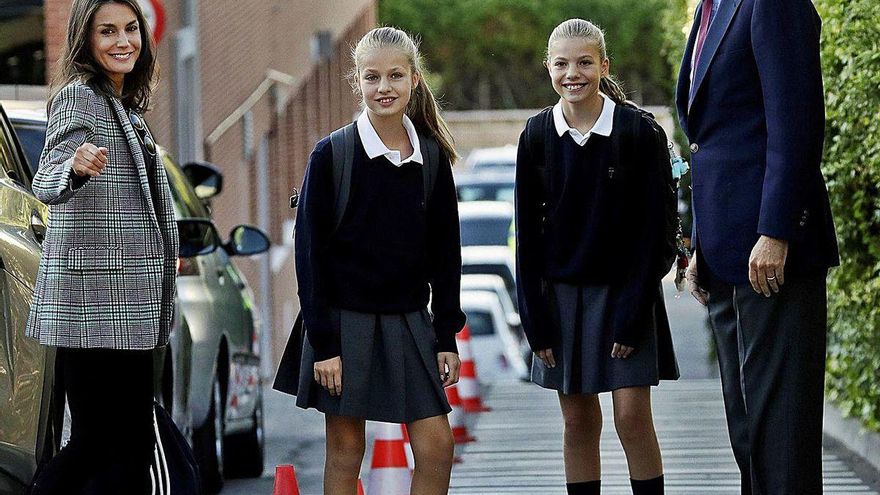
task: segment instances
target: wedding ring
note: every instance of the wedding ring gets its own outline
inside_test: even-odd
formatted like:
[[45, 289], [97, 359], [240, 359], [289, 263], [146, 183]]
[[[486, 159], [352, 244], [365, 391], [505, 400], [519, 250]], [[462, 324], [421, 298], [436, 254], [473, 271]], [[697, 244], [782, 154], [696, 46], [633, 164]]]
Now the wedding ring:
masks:
[[768, 282], [769, 281], [772, 281], [776, 280], [776, 277], [774, 276], [772, 277], [767, 277]]

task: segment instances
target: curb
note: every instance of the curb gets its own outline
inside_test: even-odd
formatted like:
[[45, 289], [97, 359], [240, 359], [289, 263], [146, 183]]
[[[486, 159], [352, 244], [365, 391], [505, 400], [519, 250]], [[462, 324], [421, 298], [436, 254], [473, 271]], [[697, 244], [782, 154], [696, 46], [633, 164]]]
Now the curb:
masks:
[[861, 458], [876, 470], [880, 471], [880, 433], [866, 430], [857, 419], [844, 417], [840, 410], [832, 404], [826, 401], [824, 409], [824, 432], [839, 442], [845, 447]]

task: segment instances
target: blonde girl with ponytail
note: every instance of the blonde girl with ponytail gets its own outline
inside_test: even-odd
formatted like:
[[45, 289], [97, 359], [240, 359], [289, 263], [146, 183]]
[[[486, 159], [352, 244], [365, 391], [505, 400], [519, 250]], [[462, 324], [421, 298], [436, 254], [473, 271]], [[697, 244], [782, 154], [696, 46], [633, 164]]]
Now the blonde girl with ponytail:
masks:
[[660, 285], [664, 228], [664, 178], [670, 167], [665, 138], [645, 115], [626, 101], [625, 93], [611, 75], [603, 32], [594, 23], [572, 18], [558, 25], [550, 35], [544, 63], [559, 102], [530, 119], [520, 138], [516, 170], [517, 277], [519, 305], [525, 331], [534, 354], [531, 379], [540, 386], [557, 391], [564, 420], [564, 460], [568, 494], [600, 494], [599, 442], [603, 419], [597, 394], [611, 391], [613, 398], [615, 427], [625, 451], [634, 495], [663, 494], [662, 462], [651, 413], [651, 386], [678, 376]]
[[[466, 322], [459, 301], [461, 265], [457, 199], [450, 166], [457, 157], [448, 128], [440, 116], [438, 104], [425, 81], [417, 43], [407, 33], [389, 26], [367, 32], [353, 50], [352, 84], [364, 107], [357, 121], [344, 129], [354, 133], [349, 194], [340, 218], [336, 197], [342, 184], [333, 175], [335, 141], [330, 136], [319, 141], [311, 155], [301, 195], [295, 231], [296, 272], [306, 337], [300, 359], [288, 374], [283, 358], [275, 388], [297, 395], [297, 406], [323, 411], [326, 421], [325, 494], [354, 494], [365, 448], [365, 420], [406, 424], [415, 458], [411, 494], [445, 494], [448, 489], [453, 457], [453, 438], [447, 418], [450, 408], [443, 389], [458, 382], [460, 363], [454, 336]], [[429, 182], [423, 172], [430, 163], [437, 175]], [[390, 487], [372, 487], [371, 491], [392, 492]], [[295, 384], [287, 388], [278, 385], [284, 378]]]

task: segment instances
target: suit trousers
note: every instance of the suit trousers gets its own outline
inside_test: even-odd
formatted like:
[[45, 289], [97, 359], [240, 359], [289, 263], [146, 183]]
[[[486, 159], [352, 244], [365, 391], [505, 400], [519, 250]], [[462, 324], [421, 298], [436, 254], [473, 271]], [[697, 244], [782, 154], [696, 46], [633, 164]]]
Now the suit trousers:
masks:
[[755, 292], [749, 284], [730, 285], [711, 277], [707, 287], [709, 291], [709, 317], [717, 346], [729, 434], [742, 479], [742, 495], [810, 495], [822, 493], [822, 445], [823, 405], [827, 320], [826, 271], [817, 274], [787, 278], [779, 293], [766, 297]]
[[155, 439], [153, 420], [153, 372], [152, 351], [131, 350], [59, 348], [57, 365], [61, 371], [59, 378], [66, 394], [71, 417], [71, 439], [54, 458], [39, 471], [31, 491], [35, 495], [117, 495], [121, 494], [146, 495], [151, 494], [150, 467], [154, 451]]

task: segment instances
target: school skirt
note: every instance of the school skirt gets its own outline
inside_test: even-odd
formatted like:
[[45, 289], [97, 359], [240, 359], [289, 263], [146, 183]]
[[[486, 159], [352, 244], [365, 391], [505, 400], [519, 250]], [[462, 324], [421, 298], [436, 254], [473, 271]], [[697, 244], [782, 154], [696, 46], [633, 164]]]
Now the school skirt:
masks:
[[370, 314], [338, 309], [341, 332], [342, 394], [335, 398], [314, 379], [314, 351], [307, 339], [302, 340], [302, 354], [296, 391], [297, 405], [302, 408], [314, 408], [326, 414], [359, 418], [367, 420], [394, 423], [406, 423], [425, 418], [448, 414], [451, 410], [443, 388], [437, 363], [436, 339], [430, 316], [426, 310], [401, 314]]
[[[644, 332], [644, 336], [630, 356], [625, 359], [611, 357], [614, 340], [609, 324], [613, 316], [614, 307], [610, 302], [611, 286], [579, 286], [552, 283], [551, 311], [555, 313], [560, 334], [560, 342], [553, 351], [557, 367], [549, 368], [537, 356], [533, 360], [531, 374], [532, 381], [545, 388], [556, 390], [564, 394], [595, 394], [623, 388], [658, 385], [660, 379], [678, 379], [678, 371], [670, 341], [668, 346], [663, 338], [658, 346], [657, 318], [650, 318], [652, 328]], [[670, 359], [673, 370], [667, 370]]]

